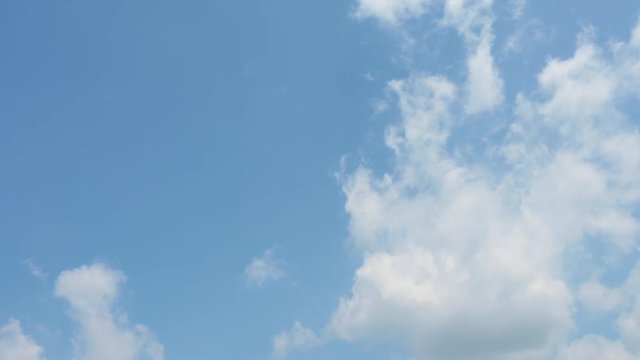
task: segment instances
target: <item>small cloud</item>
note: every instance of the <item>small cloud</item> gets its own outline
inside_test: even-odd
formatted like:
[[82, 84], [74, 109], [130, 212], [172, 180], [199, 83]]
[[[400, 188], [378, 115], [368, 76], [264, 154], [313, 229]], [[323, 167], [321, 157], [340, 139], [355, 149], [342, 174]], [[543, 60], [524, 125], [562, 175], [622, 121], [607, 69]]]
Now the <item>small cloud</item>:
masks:
[[41, 280], [45, 280], [48, 278], [48, 274], [44, 271], [37, 265], [35, 264], [31, 258], [30, 258], [23, 261], [23, 265], [27, 268], [31, 275]]
[[289, 352], [298, 349], [308, 349], [317, 346], [321, 343], [321, 340], [315, 332], [310, 329], [303, 326], [300, 322], [296, 321], [290, 330], [281, 333], [274, 337], [273, 342], [272, 358], [279, 359], [285, 358]]
[[276, 281], [284, 277], [284, 272], [281, 267], [281, 262], [274, 254], [273, 250], [269, 248], [261, 257], [255, 258], [250, 263], [245, 269], [244, 274], [247, 284], [255, 286], [262, 287], [271, 282]]
[[367, 72], [363, 74], [364, 79], [368, 81], [373, 81], [375, 80], [375, 76], [369, 72]]

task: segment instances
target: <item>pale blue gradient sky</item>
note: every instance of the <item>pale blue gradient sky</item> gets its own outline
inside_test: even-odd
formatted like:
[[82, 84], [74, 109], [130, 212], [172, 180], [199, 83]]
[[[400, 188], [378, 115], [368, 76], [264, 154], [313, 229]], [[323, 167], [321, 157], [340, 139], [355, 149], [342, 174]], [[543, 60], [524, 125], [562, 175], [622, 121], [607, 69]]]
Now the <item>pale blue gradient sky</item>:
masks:
[[[373, 168], [386, 169], [391, 161], [383, 143], [384, 128], [398, 117], [394, 109], [376, 115], [373, 102], [386, 99], [386, 82], [416, 72], [439, 73], [461, 82], [464, 78], [464, 47], [453, 30], [438, 28], [429, 14], [406, 25], [417, 43], [408, 55], [402, 49], [402, 35], [369, 19], [353, 19], [354, 1], [241, 0], [237, 1], [4, 1], [0, 2], [0, 285], [0, 325], [14, 317], [45, 350], [47, 360], [71, 359], [73, 327], [64, 302], [53, 296], [54, 279], [63, 270], [99, 261], [124, 272], [128, 279], [118, 306], [126, 310], [130, 318], [151, 328], [165, 348], [165, 359], [265, 359], [270, 355], [272, 338], [298, 320], [313, 329], [323, 329], [341, 297], [350, 293], [354, 272], [362, 262], [348, 242], [348, 219], [339, 182], [334, 178], [343, 155], [364, 159]], [[625, 40], [638, 19], [640, 8], [636, 1], [543, 1], [529, 1], [520, 20], [507, 19], [507, 3], [496, 0], [494, 56], [505, 82], [505, 102], [512, 103], [518, 91], [535, 91], [537, 74], [551, 56], [563, 58], [573, 55], [578, 32], [593, 24], [598, 42]], [[402, 348], [383, 343], [336, 341], [291, 357], [303, 359], [388, 359], [407, 355]], [[247, 264], [271, 249], [285, 275], [264, 286], [250, 286], [244, 277]], [[506, 51], [508, 37], [523, 30], [520, 49]], [[500, 108], [486, 118], [509, 118], [511, 109]], [[29, 273], [28, 260], [47, 274], [39, 278]], [[473, 129], [454, 135], [474, 143]], [[630, 103], [628, 111], [638, 113], [637, 105]], [[483, 120], [472, 126], [491, 126]]]

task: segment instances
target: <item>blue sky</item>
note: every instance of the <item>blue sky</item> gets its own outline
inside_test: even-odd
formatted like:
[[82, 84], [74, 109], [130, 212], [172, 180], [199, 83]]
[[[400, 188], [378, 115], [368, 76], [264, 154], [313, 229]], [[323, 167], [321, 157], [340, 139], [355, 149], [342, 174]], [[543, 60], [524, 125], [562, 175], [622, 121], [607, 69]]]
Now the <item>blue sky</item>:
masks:
[[0, 271], [0, 360], [287, 359], [542, 359], [569, 360], [640, 359], [640, 265], [636, 265], [640, 235], [640, 139], [637, 102], [640, 88], [640, 6], [632, 1], [424, 0], [292, 1], [86, 2], [72, 2], [0, 1]]

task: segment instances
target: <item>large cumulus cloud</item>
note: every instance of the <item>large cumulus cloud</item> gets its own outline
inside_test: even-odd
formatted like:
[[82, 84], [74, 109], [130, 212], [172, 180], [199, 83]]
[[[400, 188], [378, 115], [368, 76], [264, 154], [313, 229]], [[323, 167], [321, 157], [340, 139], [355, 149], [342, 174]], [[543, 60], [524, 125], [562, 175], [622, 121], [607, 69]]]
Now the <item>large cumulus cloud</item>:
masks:
[[[511, 123], [495, 142], [474, 144], [475, 154], [464, 150], [469, 137], [457, 137], [452, 134], [465, 132], [478, 113], [493, 110], [502, 100], [502, 79], [493, 84], [473, 73], [474, 63], [487, 63], [479, 68], [497, 74], [491, 59], [491, 1], [470, 2], [445, 1], [445, 22], [456, 26], [468, 48], [469, 79], [461, 85], [441, 76], [417, 72], [404, 79], [391, 81], [388, 86], [397, 99], [400, 120], [387, 128], [385, 141], [394, 158], [392, 169], [381, 171], [362, 165], [341, 175], [352, 244], [362, 255], [362, 265], [356, 270], [350, 295], [343, 297], [322, 334], [346, 341], [363, 340], [403, 344], [414, 357], [428, 359], [541, 359], [554, 357], [559, 360], [640, 358], [640, 280], [640, 266], [623, 267], [621, 259], [636, 259], [640, 228], [638, 207], [640, 202], [640, 132], [629, 111], [629, 100], [637, 100], [640, 81], [640, 25], [633, 30], [628, 41], [599, 46], [587, 33], [580, 35], [574, 54], [566, 59], [551, 58], [537, 76], [538, 89], [530, 94], [520, 93], [513, 99]], [[607, 323], [602, 334], [590, 334], [581, 328], [585, 311]], [[474, 84], [474, 78], [498, 92], [494, 97]], [[612, 272], [624, 279], [617, 285], [603, 280]]]

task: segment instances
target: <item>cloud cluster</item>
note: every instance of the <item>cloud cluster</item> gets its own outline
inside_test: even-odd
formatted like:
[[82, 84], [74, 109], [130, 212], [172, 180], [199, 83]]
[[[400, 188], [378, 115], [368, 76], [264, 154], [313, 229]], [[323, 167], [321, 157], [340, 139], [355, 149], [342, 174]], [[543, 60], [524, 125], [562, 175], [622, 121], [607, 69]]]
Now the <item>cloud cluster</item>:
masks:
[[[388, 83], [396, 97], [401, 121], [387, 129], [385, 142], [394, 155], [393, 169], [380, 174], [364, 165], [342, 175], [351, 240], [362, 256], [362, 264], [356, 272], [350, 295], [341, 299], [325, 330], [327, 336], [349, 341], [365, 340], [403, 344], [416, 359], [543, 359], [572, 360], [605, 359], [640, 359], [640, 264], [624, 268], [622, 259], [636, 259], [640, 230], [640, 131], [628, 113], [630, 99], [637, 99], [640, 86], [640, 25], [633, 30], [629, 40], [601, 47], [586, 33], [580, 36], [574, 55], [566, 59], [551, 58], [537, 76], [538, 88], [533, 94], [518, 94], [513, 105], [513, 119], [504, 135], [472, 156], [460, 149], [466, 145], [451, 134], [465, 131], [470, 116], [494, 108], [502, 102], [502, 82], [491, 58], [491, 1], [446, 0], [444, 22], [457, 28], [467, 46], [468, 80], [459, 85], [441, 76], [418, 74]], [[615, 338], [606, 333], [574, 337], [575, 331], [584, 332], [578, 309], [587, 309], [614, 330]], [[627, 279], [618, 284], [604, 281], [612, 273]]]
[[[70, 306], [69, 313], [78, 326], [76, 336], [73, 340], [74, 347], [74, 359], [79, 360], [163, 360], [163, 348], [148, 328], [142, 325], [133, 325], [128, 322], [126, 314], [114, 310], [120, 287], [127, 277], [121, 272], [110, 268], [102, 264], [95, 264], [61, 272], [55, 282], [55, 295], [66, 300]], [[0, 360], [43, 360], [43, 349], [31, 339], [24, 335], [18, 321], [12, 320], [0, 329]]]

